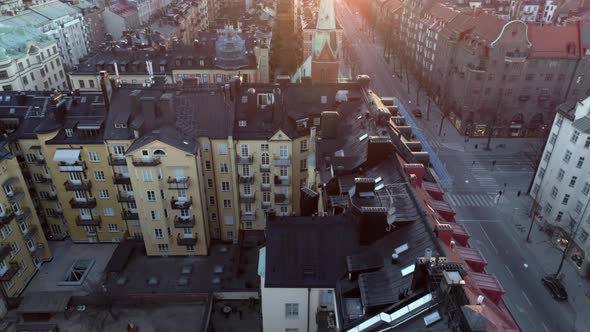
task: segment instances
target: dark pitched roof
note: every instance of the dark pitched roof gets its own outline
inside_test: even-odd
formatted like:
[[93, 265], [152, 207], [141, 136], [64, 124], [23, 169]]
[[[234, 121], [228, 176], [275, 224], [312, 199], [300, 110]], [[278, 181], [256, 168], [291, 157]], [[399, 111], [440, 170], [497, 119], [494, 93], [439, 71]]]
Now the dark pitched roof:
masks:
[[335, 216], [331, 217], [314, 218], [304, 217], [288, 217], [268, 221], [266, 232], [267, 239], [266, 254], [266, 268], [265, 287], [334, 287], [336, 281], [346, 273], [346, 256], [354, 254], [358, 251], [358, 242], [355, 224], [348, 218], [344, 216]]

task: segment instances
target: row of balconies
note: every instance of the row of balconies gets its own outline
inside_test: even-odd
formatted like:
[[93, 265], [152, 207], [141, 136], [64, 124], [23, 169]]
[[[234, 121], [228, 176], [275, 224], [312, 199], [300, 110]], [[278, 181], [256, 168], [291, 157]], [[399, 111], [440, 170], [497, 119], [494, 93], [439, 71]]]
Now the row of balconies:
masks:
[[83, 161], [77, 161], [73, 163], [59, 162], [58, 166], [58, 170], [61, 172], [82, 172], [86, 170], [87, 168], [86, 163]]

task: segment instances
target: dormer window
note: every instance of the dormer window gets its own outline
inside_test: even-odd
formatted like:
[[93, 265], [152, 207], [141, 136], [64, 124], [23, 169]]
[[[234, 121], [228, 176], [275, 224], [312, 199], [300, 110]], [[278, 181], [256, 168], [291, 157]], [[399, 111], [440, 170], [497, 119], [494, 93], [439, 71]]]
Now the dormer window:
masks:
[[165, 150], [164, 152], [162, 149], [157, 149], [153, 151], [153, 156], [159, 157], [162, 156], [166, 156]]
[[271, 93], [261, 93], [257, 95], [257, 100], [259, 108], [260, 107], [266, 107], [266, 106], [274, 104], [274, 95]]
[[297, 130], [303, 130], [307, 129], [308, 118], [304, 118], [296, 121], [297, 126]]
[[66, 137], [72, 137], [73, 133], [73, 129], [69, 128], [70, 129], [65, 129], [65, 133]]
[[247, 121], [245, 120], [239, 120], [238, 122], [238, 126], [241, 127], [246, 127], [247, 123]]

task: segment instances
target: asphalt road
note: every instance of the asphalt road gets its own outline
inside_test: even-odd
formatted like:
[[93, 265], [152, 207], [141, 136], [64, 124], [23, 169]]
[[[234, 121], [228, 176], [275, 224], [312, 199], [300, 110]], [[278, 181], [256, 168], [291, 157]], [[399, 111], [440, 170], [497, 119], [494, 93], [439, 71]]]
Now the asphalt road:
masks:
[[[482, 253], [488, 262], [487, 271], [496, 275], [506, 292], [503, 299], [523, 331], [574, 331], [575, 311], [569, 303], [560, 303], [553, 300], [540, 281], [543, 275], [540, 265], [529, 251], [511, 223], [526, 213], [516, 198], [516, 193], [519, 189], [525, 194], [533, 171], [532, 162], [524, 159], [521, 153], [508, 153], [499, 148], [483, 155], [481, 150], [474, 150], [473, 142], [464, 142], [462, 137], [459, 141], [453, 127], [446, 121], [443, 127], [442, 135], [438, 137], [438, 125], [441, 115], [432, 111], [430, 122], [423, 119], [415, 119], [454, 179], [453, 192], [446, 194], [457, 213], [458, 221], [463, 222], [473, 237], [471, 241]], [[371, 84], [375, 92], [382, 96], [397, 96], [407, 109], [413, 109], [412, 99], [405, 94], [405, 82], [400, 82], [390, 71], [382, 55], [382, 49], [371, 40], [361, 29], [361, 18], [342, 0], [336, 0], [337, 16], [346, 36], [358, 54], [360, 72], [371, 76]], [[496, 196], [499, 190], [503, 190], [503, 195], [496, 201]], [[496, 164], [492, 166], [494, 159]]]

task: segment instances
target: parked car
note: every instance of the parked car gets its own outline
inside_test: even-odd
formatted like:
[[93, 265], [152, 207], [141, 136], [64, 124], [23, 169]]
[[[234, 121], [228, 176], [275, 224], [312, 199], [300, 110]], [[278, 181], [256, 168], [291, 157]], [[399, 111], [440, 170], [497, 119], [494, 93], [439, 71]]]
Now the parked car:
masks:
[[422, 117], [422, 113], [420, 109], [413, 109], [412, 112], [413, 116], [417, 118], [421, 118]]
[[566, 290], [561, 281], [553, 276], [547, 276], [541, 279], [545, 287], [550, 291], [553, 298], [560, 301], [565, 301], [568, 299], [568, 295]]

